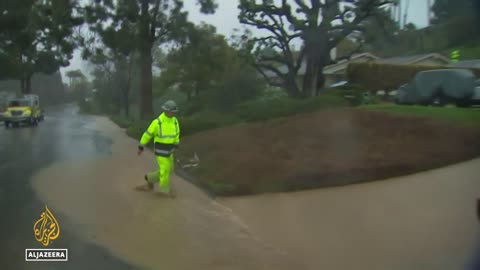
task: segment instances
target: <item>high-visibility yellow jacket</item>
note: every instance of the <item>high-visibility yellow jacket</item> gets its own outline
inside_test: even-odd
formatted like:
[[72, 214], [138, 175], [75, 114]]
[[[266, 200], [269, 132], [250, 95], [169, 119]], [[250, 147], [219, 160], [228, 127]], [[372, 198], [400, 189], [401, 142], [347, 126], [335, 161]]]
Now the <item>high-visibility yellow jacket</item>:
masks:
[[150, 142], [153, 137], [154, 141], [154, 151], [157, 156], [161, 156], [168, 157], [172, 154], [173, 150], [178, 147], [180, 140], [180, 129], [178, 121], [176, 117], [169, 117], [162, 113], [158, 118], [152, 121], [148, 128], [144, 133], [141, 138], [139, 147], [142, 148]]

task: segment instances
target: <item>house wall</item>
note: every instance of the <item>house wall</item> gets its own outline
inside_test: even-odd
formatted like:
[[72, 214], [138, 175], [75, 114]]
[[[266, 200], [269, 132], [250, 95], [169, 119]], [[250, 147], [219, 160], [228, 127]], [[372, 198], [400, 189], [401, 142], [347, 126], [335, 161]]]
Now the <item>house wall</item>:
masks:
[[[328, 87], [333, 84], [338, 82], [346, 80], [346, 75], [344, 74], [326, 74], [324, 75], [325, 79], [325, 82], [324, 87]], [[303, 82], [304, 76], [300, 75], [298, 76], [297, 77], [297, 82], [299, 87], [302, 88], [303, 86]]]
[[329, 74], [325, 75], [325, 87], [330, 87], [332, 84], [347, 80], [346, 78], [346, 74], [342, 73], [338, 73], [340, 74]]

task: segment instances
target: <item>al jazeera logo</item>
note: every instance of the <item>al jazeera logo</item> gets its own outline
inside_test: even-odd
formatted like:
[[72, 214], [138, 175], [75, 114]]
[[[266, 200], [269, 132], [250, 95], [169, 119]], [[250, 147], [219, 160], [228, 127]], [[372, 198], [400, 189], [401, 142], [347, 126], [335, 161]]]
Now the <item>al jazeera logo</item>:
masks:
[[[44, 246], [47, 247], [55, 240], [60, 236], [60, 227], [58, 222], [52, 212], [45, 205], [45, 211], [41, 213], [40, 217], [34, 224], [33, 230], [35, 239]], [[26, 261], [68, 261], [68, 249], [53, 249], [43, 248], [41, 249], [25, 249], [25, 257]]]

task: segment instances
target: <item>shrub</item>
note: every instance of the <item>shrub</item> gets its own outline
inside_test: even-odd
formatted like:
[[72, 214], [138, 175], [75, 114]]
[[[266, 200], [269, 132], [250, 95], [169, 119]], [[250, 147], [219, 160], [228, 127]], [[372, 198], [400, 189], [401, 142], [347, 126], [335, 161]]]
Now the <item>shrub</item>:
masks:
[[[191, 135], [198, 132], [221, 127], [231, 125], [240, 122], [240, 119], [234, 115], [230, 114], [225, 114], [217, 112], [209, 111], [203, 111], [196, 114], [192, 116], [186, 117], [179, 116], [178, 118], [180, 123], [181, 131], [181, 136], [186, 136]], [[139, 139], [147, 128], [153, 119], [151, 120], [131, 121], [127, 119], [123, 118], [116, 117], [112, 117], [112, 120], [120, 126], [124, 127], [128, 126], [127, 131], [126, 130], [128, 136]]]
[[280, 88], [267, 88], [267, 89], [261, 92], [257, 98], [259, 100], [265, 101], [274, 99], [283, 98], [287, 97], [288, 96], [285, 90], [284, 90]]
[[203, 111], [188, 117], [179, 117], [179, 121], [181, 126], [181, 132], [182, 136], [186, 136], [191, 135], [197, 132], [208, 130], [234, 124], [240, 122], [240, 119], [234, 115], [211, 111]]
[[325, 96], [332, 96], [341, 97], [341, 98], [346, 100], [351, 106], [357, 106], [363, 104], [363, 94], [367, 91], [363, 87], [356, 85], [352, 84], [348, 84], [346, 85], [334, 88], [330, 88], [324, 89], [321, 93]]
[[[453, 18], [448, 22], [444, 25], [444, 32], [447, 33], [448, 41], [450, 46], [456, 46], [468, 43], [476, 36], [477, 32], [477, 27], [473, 27], [476, 23], [476, 18], [472, 16], [462, 16]], [[458, 30], [461, 29], [461, 31]]]
[[102, 107], [94, 100], [89, 102], [81, 101], [78, 103], [79, 107], [81, 113], [97, 115], [99, 115], [103, 113]]
[[[480, 57], [480, 40], [476, 42], [478, 43], [467, 46], [457, 47], [454, 47], [460, 51], [460, 60], [464, 60], [479, 59]], [[454, 49], [452, 48], [450, 49], [445, 51], [445, 53], [448, 53]]]
[[110, 119], [115, 123], [122, 128], [127, 128], [133, 124], [134, 122], [131, 118], [123, 116], [115, 115], [111, 116], [110, 115]]
[[183, 109], [187, 103], [187, 98], [185, 94], [177, 90], [171, 90], [171, 89], [167, 91], [161, 96], [157, 97], [153, 100], [153, 108], [156, 115], [160, 114], [162, 111], [161, 107], [164, 103], [165, 101], [170, 100], [174, 100], [182, 111]]
[[324, 108], [343, 106], [346, 105], [346, 101], [341, 96], [336, 94], [324, 93], [318, 97], [305, 99], [294, 99], [287, 97], [279, 97], [275, 99], [267, 100], [257, 100], [244, 103], [237, 106], [236, 113], [240, 118], [246, 121], [260, 121], [272, 118], [281, 117], [298, 114], [298, 113], [309, 112]]
[[[440, 69], [450, 68], [443, 66], [431, 66], [409, 65], [397, 65], [373, 63], [352, 63], [348, 65], [347, 71], [347, 75], [349, 82], [360, 85], [370, 90], [391, 90], [396, 89], [400, 86], [411, 81], [418, 71]], [[480, 69], [471, 69], [477, 77], [480, 77]]]
[[[189, 115], [179, 115], [178, 118], [180, 123], [182, 136], [188, 136], [198, 132], [204, 131], [231, 125], [245, 121], [261, 121], [273, 118], [289, 116], [304, 112], [310, 112], [325, 108], [337, 107], [348, 105], [346, 101], [342, 96], [340, 92], [332, 90], [324, 92], [318, 97], [301, 100], [278, 96], [280, 97], [274, 99], [260, 100], [256, 100], [243, 103], [236, 106], [234, 112], [227, 113], [210, 110], [205, 110]], [[111, 119], [121, 127], [127, 127], [127, 134], [132, 137], [139, 139], [152, 120], [134, 121], [128, 118], [115, 116]]]
[[152, 120], [143, 120], [139, 121], [136, 121], [131, 124], [127, 129], [127, 135], [134, 138], [139, 139], [140, 139], [145, 130], [147, 129], [150, 124]]
[[234, 111], [236, 105], [249, 100], [256, 98], [266, 86], [264, 82], [252, 68], [246, 67], [236, 68], [236, 72], [230, 72], [216, 85], [208, 92], [206, 94], [206, 104], [209, 104], [211, 108], [219, 111], [226, 112]]
[[204, 101], [197, 98], [191, 100], [190, 101], [180, 108], [180, 115], [185, 116], [190, 116], [198, 112], [202, 111], [205, 106]]

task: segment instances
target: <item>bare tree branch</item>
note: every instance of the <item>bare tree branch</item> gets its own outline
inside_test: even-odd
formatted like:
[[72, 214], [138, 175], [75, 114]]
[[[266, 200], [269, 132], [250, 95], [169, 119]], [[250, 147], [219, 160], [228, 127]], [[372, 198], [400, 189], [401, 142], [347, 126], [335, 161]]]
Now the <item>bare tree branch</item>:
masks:
[[370, 16], [374, 9], [393, 2], [391, 1], [385, 1], [379, 2], [376, 0], [370, 0], [362, 5], [358, 7], [356, 13], [355, 11], [355, 16], [354, 20], [350, 23], [343, 25], [337, 26], [333, 26], [329, 29], [336, 30], [340, 30], [338, 34], [333, 34], [333, 37], [329, 41], [329, 49], [333, 48], [343, 39], [355, 31], [361, 31], [364, 29], [360, 26], [360, 23]]
[[336, 19], [340, 19], [342, 22], [342, 24], [346, 23], [345, 19], [345, 15], [350, 12], [352, 11], [348, 8], [345, 8], [343, 12], [342, 13], [338, 15]]
[[269, 61], [281, 63], [285, 65], [289, 65], [290, 63], [290, 62], [286, 60], [286, 59], [282, 57], [277, 55], [278, 56], [261, 56], [259, 57], [262, 62]]
[[282, 82], [278, 82], [277, 79], [284, 80], [280, 77], [275, 77], [273, 78], [267, 75], [264, 69], [259, 66], [258, 64], [254, 64], [255, 69], [262, 75], [269, 85], [280, 87], [284, 87], [286, 85]]
[[270, 64], [262, 63], [256, 63], [255, 65], [264, 70], [267, 70], [272, 72], [276, 74], [278, 76], [276, 77], [282, 78], [285, 74], [281, 72], [278, 68]]
[[[304, 1], [305, 0], [295, 0], [295, 2], [300, 8], [301, 9], [304, 11], [306, 11], [310, 9], [306, 4]], [[286, 3], [286, 1], [283, 2]]]
[[263, 24], [260, 22], [255, 20], [249, 21], [243, 20], [245, 21], [241, 21], [241, 23], [248, 25], [254, 26], [259, 29], [263, 29], [267, 30], [277, 37], [277, 38], [281, 38], [281, 35], [278, 31], [277, 33], [277, 29], [272, 26], [268, 24]]

